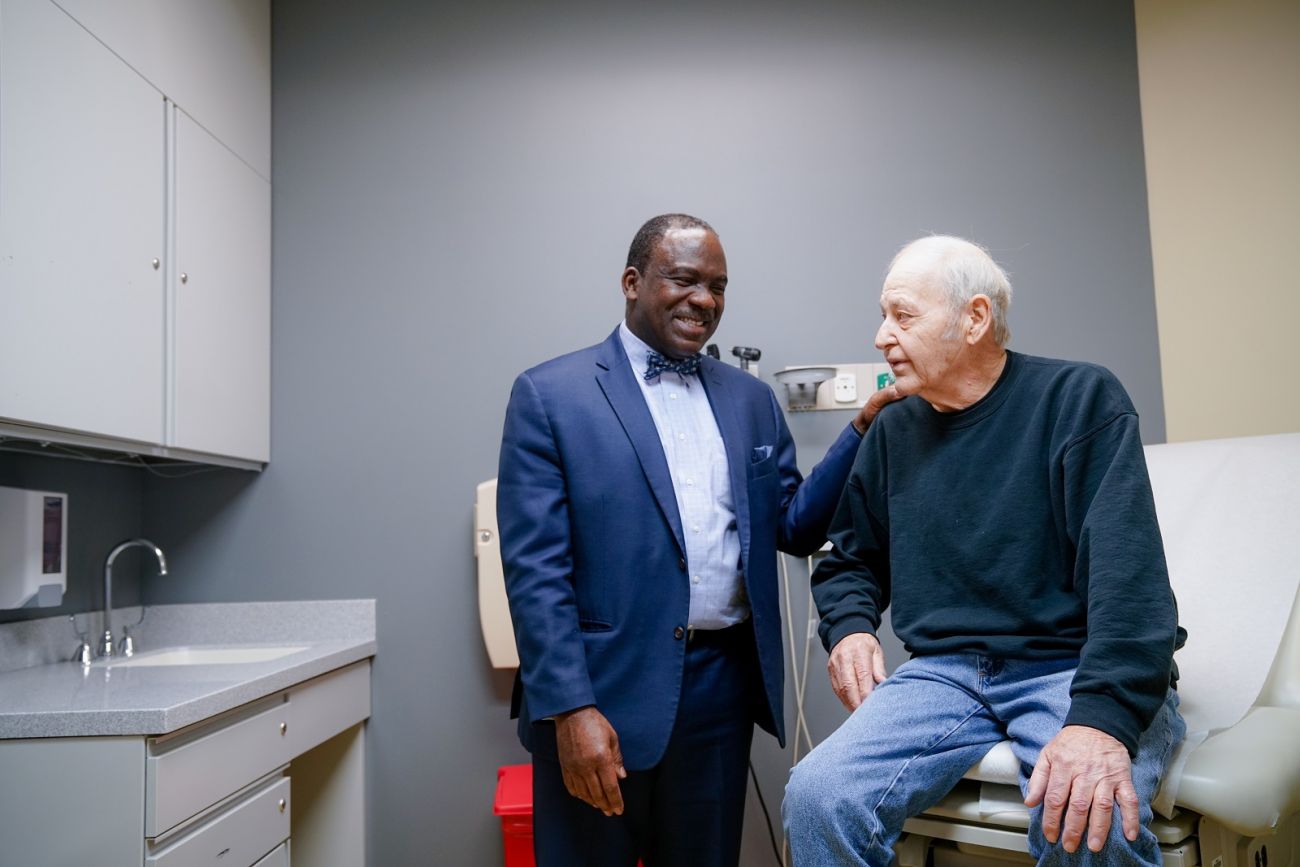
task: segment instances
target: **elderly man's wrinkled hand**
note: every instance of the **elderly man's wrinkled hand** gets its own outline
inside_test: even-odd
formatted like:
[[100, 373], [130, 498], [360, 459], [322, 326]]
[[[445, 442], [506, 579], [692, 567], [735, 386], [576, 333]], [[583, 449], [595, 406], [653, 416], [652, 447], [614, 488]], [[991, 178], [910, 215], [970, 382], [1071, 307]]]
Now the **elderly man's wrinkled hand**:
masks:
[[898, 393], [897, 389], [893, 384], [871, 394], [852, 423], [859, 434], [864, 434], [882, 408], [888, 404], [899, 399], [902, 395]]
[[558, 756], [565, 785], [571, 795], [600, 810], [607, 816], [622, 814], [624, 806], [618, 781], [628, 776], [623, 764], [617, 733], [606, 718], [594, 707], [589, 706], [559, 715], [555, 718]]
[[851, 712], [861, 705], [873, 690], [876, 684], [884, 680], [886, 676], [883, 651], [876, 637], [868, 633], [853, 633], [844, 637], [832, 648], [828, 662], [828, 670], [833, 690], [844, 706]]
[[1077, 850], [1086, 828], [1088, 849], [1099, 853], [1109, 836], [1115, 804], [1119, 805], [1124, 835], [1130, 841], [1136, 840], [1140, 831], [1138, 798], [1131, 779], [1131, 763], [1127, 749], [1117, 739], [1102, 731], [1087, 726], [1066, 726], [1042, 751], [1030, 779], [1025, 804], [1031, 808], [1043, 803], [1042, 828], [1047, 842], [1054, 845], [1059, 838], [1064, 849], [1071, 854]]

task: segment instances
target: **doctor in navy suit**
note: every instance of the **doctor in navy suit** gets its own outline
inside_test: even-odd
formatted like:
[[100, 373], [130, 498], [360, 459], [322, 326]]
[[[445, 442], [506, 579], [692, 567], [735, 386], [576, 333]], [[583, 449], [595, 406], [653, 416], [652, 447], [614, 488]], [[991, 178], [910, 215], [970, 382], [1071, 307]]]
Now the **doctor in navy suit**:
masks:
[[632, 242], [622, 280], [626, 320], [602, 343], [543, 363], [517, 377], [508, 404], [500, 458], [497, 510], [505, 578], [520, 660], [514, 707], [523, 744], [533, 754], [535, 850], [539, 867], [634, 866], [738, 864], [749, 752], [755, 723], [783, 740], [783, 657], [777, 579], [777, 550], [805, 556], [820, 547], [866, 425], [893, 393], [881, 391], [841, 434], [806, 480], [797, 470], [795, 447], [771, 388], [746, 372], [699, 354], [722, 319], [728, 279], [725, 256], [718, 236], [706, 222], [674, 213], [647, 221]]

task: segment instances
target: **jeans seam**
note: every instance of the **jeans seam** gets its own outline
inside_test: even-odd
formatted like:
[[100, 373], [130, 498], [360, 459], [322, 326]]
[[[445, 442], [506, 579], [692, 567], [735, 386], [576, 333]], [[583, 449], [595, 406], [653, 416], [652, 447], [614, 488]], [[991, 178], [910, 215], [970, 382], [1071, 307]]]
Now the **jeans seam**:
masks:
[[883, 824], [880, 819], [880, 809], [887, 799], [899, 780], [915, 761], [931, 753], [954, 734], [967, 722], [981, 710], [982, 706], [977, 704], [969, 713], [927, 747], [910, 758], [903, 764], [885, 789], [870, 813], [876, 819], [875, 824], [871, 831], [870, 846], [874, 847], [880, 845], [880, 832]]

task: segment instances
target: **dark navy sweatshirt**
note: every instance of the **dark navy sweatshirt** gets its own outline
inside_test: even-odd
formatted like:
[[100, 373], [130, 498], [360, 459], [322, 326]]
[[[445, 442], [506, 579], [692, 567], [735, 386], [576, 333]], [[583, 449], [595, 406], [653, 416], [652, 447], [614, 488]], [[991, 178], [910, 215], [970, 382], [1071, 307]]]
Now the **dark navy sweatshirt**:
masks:
[[885, 609], [892, 604], [892, 627], [912, 655], [964, 652], [1018, 659], [1078, 657], [1066, 724], [1088, 725], [1113, 735], [1134, 754], [1140, 734], [1152, 721], [1171, 682], [1172, 654], [1181, 639], [1134, 408], [1117, 378], [1100, 366], [1009, 353], [1001, 378], [981, 400], [962, 411], [941, 413], [915, 395], [885, 408], [865, 435], [831, 528], [832, 552], [813, 573], [813, 593], [822, 618], [819, 634], [828, 649], [851, 632], [875, 632]]

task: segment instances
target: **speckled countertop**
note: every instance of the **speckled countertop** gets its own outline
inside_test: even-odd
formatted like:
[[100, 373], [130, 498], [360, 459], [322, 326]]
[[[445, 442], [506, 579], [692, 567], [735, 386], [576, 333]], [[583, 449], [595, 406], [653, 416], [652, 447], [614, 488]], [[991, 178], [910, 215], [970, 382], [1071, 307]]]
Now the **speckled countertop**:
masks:
[[[261, 662], [159, 666], [122, 666], [102, 662], [86, 667], [64, 660], [76, 642], [66, 617], [0, 625], [0, 681], [0, 738], [164, 734], [376, 654], [374, 600], [165, 605], [149, 607], [141, 624], [134, 630], [138, 658], [169, 648], [276, 646], [303, 648], [279, 658]], [[115, 623], [134, 622], [141, 610], [136, 607], [115, 615]]]

